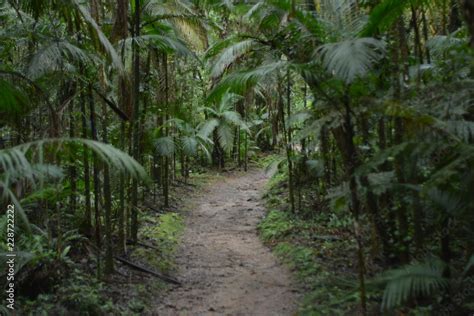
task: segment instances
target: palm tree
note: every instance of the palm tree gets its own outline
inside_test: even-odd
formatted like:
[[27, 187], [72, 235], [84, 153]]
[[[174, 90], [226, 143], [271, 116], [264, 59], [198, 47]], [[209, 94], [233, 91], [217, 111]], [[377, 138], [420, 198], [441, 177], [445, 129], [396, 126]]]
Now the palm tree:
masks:
[[250, 132], [246, 124], [242, 119], [240, 114], [233, 110], [233, 106], [242, 98], [234, 93], [225, 93], [217, 104], [213, 107], [203, 107], [202, 109], [209, 117], [200, 127], [199, 134], [203, 137], [207, 137], [212, 134], [214, 144], [212, 156], [214, 165], [224, 169], [225, 159], [225, 154], [231, 151], [234, 141], [235, 134], [233, 128], [235, 127], [239, 127], [246, 132]]

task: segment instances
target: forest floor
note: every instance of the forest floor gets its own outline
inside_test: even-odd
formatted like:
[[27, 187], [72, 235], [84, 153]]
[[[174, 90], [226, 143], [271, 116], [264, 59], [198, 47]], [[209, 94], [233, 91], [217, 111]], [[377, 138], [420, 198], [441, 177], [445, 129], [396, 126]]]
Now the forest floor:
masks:
[[203, 189], [192, 203], [195, 207], [186, 215], [186, 227], [181, 246], [176, 259], [176, 265], [179, 269], [176, 275], [183, 285], [172, 289], [158, 303], [155, 314], [164, 315], [293, 315], [297, 309], [298, 291], [287, 268], [279, 263], [269, 249], [263, 245], [257, 234], [257, 225], [264, 216], [265, 211], [261, 197], [262, 191], [267, 179], [263, 172], [254, 168], [246, 173], [229, 173]]

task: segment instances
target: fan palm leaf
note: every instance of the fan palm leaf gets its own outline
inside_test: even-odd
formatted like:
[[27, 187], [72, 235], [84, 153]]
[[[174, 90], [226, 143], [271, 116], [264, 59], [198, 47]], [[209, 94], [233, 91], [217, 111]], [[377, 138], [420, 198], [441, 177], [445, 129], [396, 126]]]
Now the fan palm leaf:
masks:
[[445, 268], [445, 264], [439, 260], [430, 260], [430, 261], [423, 263], [412, 264], [401, 268], [388, 271], [384, 273], [382, 280], [386, 285], [384, 292], [382, 304], [382, 309], [391, 309], [400, 305], [408, 300], [408, 299], [420, 296], [426, 296], [431, 294], [436, 291], [444, 289], [448, 286], [449, 281], [442, 276], [443, 272]]
[[371, 70], [373, 65], [384, 57], [386, 50], [386, 42], [372, 38], [360, 38], [358, 39], [348, 40], [340, 42], [323, 45], [317, 50], [318, 56], [325, 69], [347, 83], [352, 83], [356, 78], [364, 76]]

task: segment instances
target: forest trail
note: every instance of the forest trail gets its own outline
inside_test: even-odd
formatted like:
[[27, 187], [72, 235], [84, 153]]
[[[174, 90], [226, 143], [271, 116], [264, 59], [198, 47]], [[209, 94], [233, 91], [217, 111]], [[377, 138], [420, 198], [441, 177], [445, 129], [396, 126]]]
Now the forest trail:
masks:
[[263, 245], [257, 235], [256, 226], [264, 214], [261, 198], [261, 190], [266, 181], [264, 173], [258, 170], [251, 170], [244, 174], [229, 175], [203, 190], [195, 203], [196, 207], [187, 215], [185, 232], [177, 260], [178, 272], [177, 276], [184, 285], [175, 288], [168, 293], [156, 310], [156, 315], [293, 315], [296, 310], [297, 292], [293, 286], [290, 274], [285, 267], [279, 264], [268, 248]]

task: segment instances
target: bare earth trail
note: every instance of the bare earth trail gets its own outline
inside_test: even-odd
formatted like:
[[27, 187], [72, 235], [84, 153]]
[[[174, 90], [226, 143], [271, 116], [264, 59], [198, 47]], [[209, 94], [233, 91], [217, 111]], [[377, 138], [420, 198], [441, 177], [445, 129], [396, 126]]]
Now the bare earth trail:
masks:
[[170, 291], [155, 311], [154, 315], [256, 315], [261, 316], [294, 315], [297, 308], [298, 295], [293, 285], [290, 274], [285, 267], [279, 264], [268, 248], [263, 245], [257, 235], [256, 226], [265, 213], [260, 197], [266, 178], [260, 170], [252, 170], [244, 174], [231, 175], [220, 180], [205, 189], [195, 203], [196, 207], [187, 215], [186, 226], [181, 249], [176, 262], [179, 269], [177, 276], [183, 284]]

